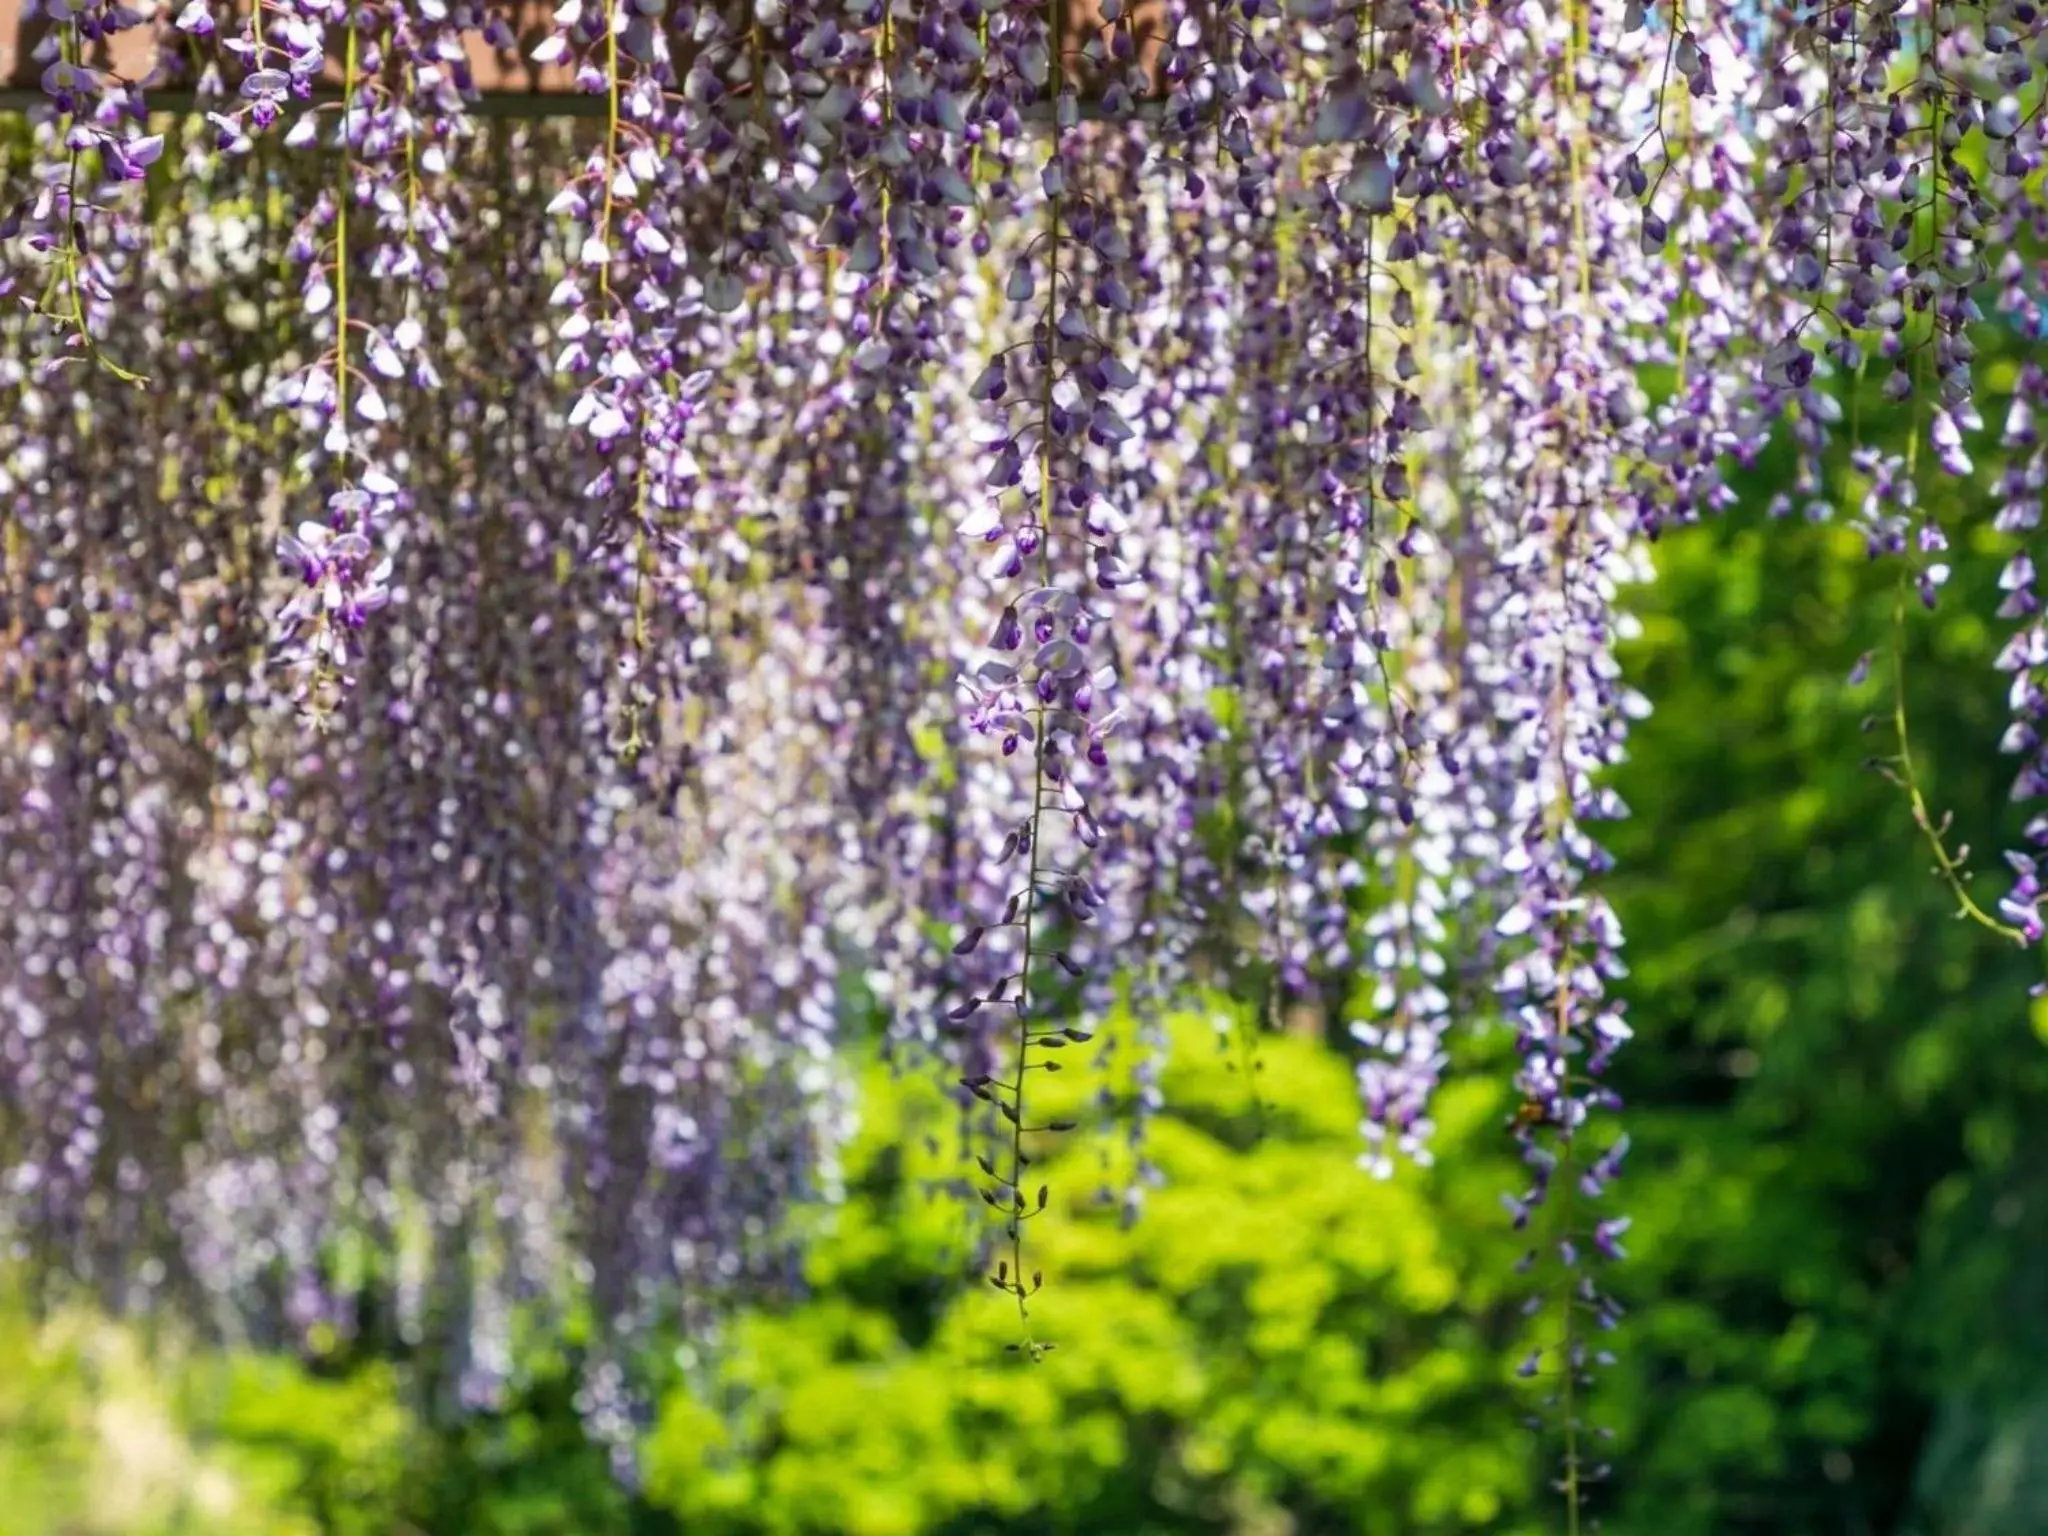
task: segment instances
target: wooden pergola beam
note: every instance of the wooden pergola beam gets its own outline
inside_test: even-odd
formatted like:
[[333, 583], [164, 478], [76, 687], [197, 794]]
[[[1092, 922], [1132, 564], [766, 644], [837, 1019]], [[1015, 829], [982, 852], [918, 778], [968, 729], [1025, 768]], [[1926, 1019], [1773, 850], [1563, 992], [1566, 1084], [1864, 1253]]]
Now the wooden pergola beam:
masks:
[[[516, 53], [500, 53], [473, 35], [466, 40], [467, 62], [476, 90], [467, 110], [479, 117], [514, 119], [577, 118], [602, 114], [605, 99], [576, 90], [573, 69], [563, 64], [536, 66], [527, 55], [550, 30], [554, 0], [510, 0], [506, 16], [520, 42]], [[21, 113], [44, 102], [32, 51], [48, 22], [23, 16], [23, 0], [0, 0], [0, 113]], [[103, 43], [90, 61], [124, 80], [143, 80], [154, 66], [155, 29], [147, 26], [130, 29]], [[183, 80], [162, 90], [147, 93], [150, 112], [189, 116], [209, 110]], [[1101, 24], [1098, 0], [1065, 0], [1064, 30], [1070, 38]], [[1163, 0], [1138, 0], [1128, 8], [1132, 19], [1146, 32], [1163, 20]], [[315, 98], [335, 96], [340, 83], [339, 62], [330, 59]], [[1148, 67], [1157, 54], [1156, 38], [1143, 44], [1141, 54]]]

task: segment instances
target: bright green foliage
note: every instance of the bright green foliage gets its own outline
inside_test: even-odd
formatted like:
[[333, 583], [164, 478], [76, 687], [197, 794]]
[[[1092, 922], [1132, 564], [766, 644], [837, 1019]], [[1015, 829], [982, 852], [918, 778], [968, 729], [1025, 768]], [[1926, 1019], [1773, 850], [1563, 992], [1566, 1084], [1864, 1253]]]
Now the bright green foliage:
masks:
[[243, 1354], [189, 1355], [160, 1344], [149, 1359], [136, 1332], [75, 1312], [32, 1326], [19, 1303], [0, 1308], [0, 1536], [422, 1536], [596, 1536], [597, 1532], [673, 1531], [659, 1511], [634, 1507], [580, 1429], [562, 1361], [539, 1353], [526, 1361], [526, 1391], [508, 1411], [436, 1424], [420, 1416], [402, 1372], [384, 1360], [309, 1368], [280, 1358]]
[[273, 1502], [302, 1510], [322, 1536], [380, 1536], [391, 1529], [387, 1513], [396, 1507], [404, 1477], [407, 1440], [416, 1431], [410, 1414], [401, 1404], [395, 1374], [387, 1363], [373, 1363], [341, 1380], [324, 1379], [277, 1358], [240, 1355], [202, 1364], [181, 1375], [186, 1415], [200, 1426], [206, 1439], [226, 1447], [247, 1482], [265, 1489]]
[[[0, 1314], [0, 1534], [13, 1536], [312, 1536], [323, 1528], [294, 1496], [307, 1463], [297, 1448], [269, 1457], [249, 1445], [209, 1443], [191, 1436], [164, 1384], [178, 1376], [173, 1360], [147, 1361], [134, 1333], [72, 1311], [33, 1325], [17, 1299]], [[395, 1447], [382, 1427], [396, 1412], [387, 1390], [368, 1380], [353, 1394], [370, 1415], [352, 1424], [326, 1399], [283, 1367], [269, 1373], [285, 1386], [313, 1422], [343, 1431], [361, 1461], [393, 1467]]]
[[850, 1202], [811, 1264], [819, 1299], [791, 1313], [746, 1318], [723, 1350], [711, 1403], [677, 1394], [649, 1446], [649, 1493], [694, 1532], [848, 1532], [863, 1536], [1004, 1528], [1140, 1532], [1286, 1529], [1282, 1510], [1323, 1528], [1382, 1532], [1499, 1529], [1530, 1483], [1507, 1372], [1486, 1335], [1513, 1261], [1495, 1198], [1508, 1169], [1487, 1147], [1501, 1104], [1491, 1084], [1465, 1084], [1446, 1097], [1444, 1174], [1378, 1183], [1359, 1169], [1356, 1094], [1342, 1060], [1316, 1042], [1281, 1037], [1260, 1043], [1259, 1112], [1246, 1079], [1208, 1021], [1175, 1019], [1175, 1052], [1150, 1150], [1167, 1177], [1133, 1227], [1093, 1196], [1118, 1162], [1079, 1134], [1043, 1166], [1056, 1195], [1026, 1257], [1049, 1276], [1030, 1318], [1034, 1336], [1057, 1347], [1037, 1366], [1004, 1351], [1020, 1335], [1015, 1303], [979, 1283], [967, 1263], [969, 1237], [989, 1224], [926, 1189], [956, 1173], [957, 1112], [921, 1081], [871, 1080], [866, 1127], [850, 1155]]

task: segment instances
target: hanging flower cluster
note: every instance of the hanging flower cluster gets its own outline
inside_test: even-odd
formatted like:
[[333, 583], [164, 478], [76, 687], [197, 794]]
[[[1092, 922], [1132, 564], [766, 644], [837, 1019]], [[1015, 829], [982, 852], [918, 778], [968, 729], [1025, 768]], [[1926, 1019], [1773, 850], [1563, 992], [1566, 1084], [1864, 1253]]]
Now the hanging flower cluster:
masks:
[[[617, 1340], [788, 1273], [787, 1211], [832, 1190], [849, 978], [882, 1004], [888, 1049], [943, 1064], [993, 1218], [985, 1258], [1034, 1356], [1032, 1223], [1059, 1213], [1034, 1166], [1056, 1133], [1037, 1085], [1099, 1048], [1131, 1053], [1133, 1136], [1158, 1104], [1160, 1009], [1176, 989], [1219, 979], [1257, 993], [1264, 1015], [1324, 1003], [1356, 1049], [1365, 1165], [1429, 1160], [1432, 1098], [1463, 1027], [1508, 1026], [1526, 1182], [1504, 1194], [1544, 1279], [1525, 1371], [1554, 1386], [1568, 1498], [1596, 1478], [1582, 1399], [1627, 1218], [1602, 1205], [1626, 1149], [1607, 1069], [1629, 1034], [1599, 825], [1626, 813], [1605, 780], [1642, 708], [1614, 659], [1649, 541], [1735, 503], [1727, 474], [1784, 440], [1800, 467], [1776, 513], [1834, 515], [1823, 454], [1847, 450], [1847, 516], [1929, 607], [1964, 545], [1915, 490], [1924, 471], [1972, 484], [1986, 328], [2041, 336], [2044, 16], [2032, 5], [1883, 0], [1706, 11], [1671, 0], [846, 0], [565, 0], [526, 45], [575, 108], [539, 121], [477, 111], [479, 71], [515, 44], [506, 16], [450, 0], [202, 0], [149, 18], [159, 55], [146, 80], [117, 76], [110, 46], [139, 12], [45, 0], [34, 61], [46, 99], [0, 147], [0, 888], [0, 1223], [16, 1249], [128, 1306], [163, 1302], [274, 1339], [384, 1316], [461, 1339], [472, 1400], [498, 1390], [511, 1305], [581, 1293]], [[2018, 800], [2048, 793], [2048, 659], [2036, 583], [2044, 372], [2028, 362], [2012, 387], [1995, 512]], [[2018, 831], [2009, 892], [1983, 905], [1914, 773], [1903, 672], [1894, 669], [1895, 774], [1963, 912], [2018, 943], [2039, 942], [2046, 819]], [[1868, 449], [1842, 399], [1863, 382], [1914, 420], [1907, 454]], [[604, 1350], [586, 1386], [592, 1424], [623, 1441], [632, 1417], [620, 1350]], [[190, 84], [202, 114], [152, 123], [142, 88]]]

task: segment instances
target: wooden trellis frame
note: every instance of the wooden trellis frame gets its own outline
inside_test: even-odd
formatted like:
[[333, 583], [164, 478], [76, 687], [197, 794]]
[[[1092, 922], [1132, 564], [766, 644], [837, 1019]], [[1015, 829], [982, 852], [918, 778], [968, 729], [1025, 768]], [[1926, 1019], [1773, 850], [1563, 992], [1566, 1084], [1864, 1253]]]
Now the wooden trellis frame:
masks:
[[[602, 116], [605, 98], [575, 90], [572, 70], [563, 65], [539, 66], [530, 62], [530, 51], [549, 30], [552, 5], [543, 0], [514, 0], [509, 13], [520, 46], [516, 54], [499, 53], [474, 36], [467, 40], [468, 61], [479, 92], [469, 110], [479, 117], [544, 119]], [[0, 0], [0, 114], [28, 111], [45, 101], [31, 56], [45, 22], [23, 16], [23, 0]], [[104, 56], [95, 61], [124, 80], [143, 80], [152, 65], [153, 29], [142, 26], [120, 34], [103, 46]], [[191, 89], [170, 88], [147, 93], [148, 108], [153, 114], [190, 115], [210, 109]], [[1102, 24], [1097, 0], [1063, 0], [1063, 29], [1070, 38]], [[1128, 9], [1142, 31], [1164, 18], [1164, 0], [1139, 0]], [[323, 95], [339, 91], [339, 64], [330, 57], [322, 86]], [[1146, 43], [1142, 51], [1148, 65], [1158, 52], [1156, 41]]]
[[[479, 115], [521, 117], [584, 116], [603, 112], [603, 102], [573, 89], [573, 72], [565, 66], [542, 67], [533, 64], [526, 56], [549, 28], [550, 6], [540, 0], [516, 0], [509, 13], [521, 44], [517, 55], [500, 53], [473, 36], [467, 43], [468, 62], [482, 98], [471, 106]], [[23, 0], [0, 0], [0, 111], [21, 111], [45, 101], [30, 55], [47, 22], [23, 16]], [[153, 62], [154, 30], [143, 26], [118, 35], [107, 44], [99, 63], [124, 80], [144, 79]], [[147, 94], [152, 113], [187, 114], [205, 110], [192, 90], [172, 88]], [[322, 85], [338, 92], [341, 77], [338, 60], [330, 58]]]

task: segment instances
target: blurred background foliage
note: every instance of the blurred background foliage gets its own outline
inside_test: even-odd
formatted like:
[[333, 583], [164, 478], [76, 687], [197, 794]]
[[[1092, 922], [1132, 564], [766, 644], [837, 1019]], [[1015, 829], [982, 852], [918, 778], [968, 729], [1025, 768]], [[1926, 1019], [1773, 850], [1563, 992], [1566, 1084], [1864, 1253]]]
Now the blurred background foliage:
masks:
[[[937, 1188], [960, 1172], [955, 1118], [922, 1079], [869, 1070], [844, 1209], [822, 1220], [803, 1303], [742, 1315], [660, 1400], [630, 1493], [577, 1427], [573, 1340], [531, 1339], [503, 1410], [464, 1418], [424, 1414], [405, 1377], [422, 1363], [336, 1356], [311, 1362], [187, 1350], [80, 1313], [40, 1317], [0, 1296], [0, 1536], [704, 1533], [708, 1536], [1539, 1532], [1561, 1529], [1528, 1392], [1512, 1380], [1525, 1289], [1497, 1197], [1513, 1185], [1500, 1072], [1464, 1076], [1443, 1096], [1438, 1166], [1376, 1183], [1356, 1166], [1358, 1115], [1347, 1058], [1313, 1029], [1259, 1039], [1255, 1070], [1233, 1037], [1252, 1000], [1187, 998], [1151, 1148], [1166, 1177], [1129, 1228], [1093, 1196], [1128, 1173], [1118, 1136], [1074, 1137], [1051, 1171], [1055, 1215], [1033, 1239], [1049, 1280], [1032, 1322], [1058, 1349], [1035, 1369], [1005, 1359], [1018, 1325], [1008, 1299], [972, 1286], [973, 1211]], [[1638, 1040], [1618, 1068], [1636, 1148], [1614, 1198], [1635, 1217], [1615, 1286], [1632, 1307], [1597, 1395], [1616, 1469], [1597, 1506], [1609, 1536], [2037, 1536], [2048, 1531], [2048, 1006], [2027, 1001], [2040, 964], [1954, 916], [1899, 791], [1865, 761], [1894, 751], [1888, 666], [1895, 572], [1867, 562], [1853, 531], [1761, 514], [1790, 466], [1767, 462], [1746, 483], [1743, 513], [1666, 539], [1625, 660], [1655, 704], [1618, 784], [1635, 817], [1610, 829]], [[1932, 804], [1950, 812], [1995, 898], [2000, 827], [2011, 832], [2001, 679], [1990, 671], [1996, 558], [1963, 559], [1938, 613], [1911, 615], [1906, 676], [1914, 741]], [[1983, 506], [1950, 491], [1943, 521], [1980, 558], [1998, 552]], [[1482, 1033], [1460, 1047], [1482, 1069], [1501, 1047]], [[1844, 683], [1858, 655], [1876, 649], [1870, 683]]]

